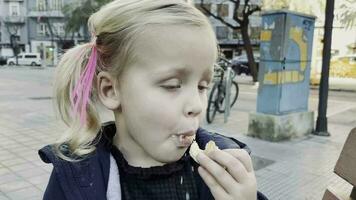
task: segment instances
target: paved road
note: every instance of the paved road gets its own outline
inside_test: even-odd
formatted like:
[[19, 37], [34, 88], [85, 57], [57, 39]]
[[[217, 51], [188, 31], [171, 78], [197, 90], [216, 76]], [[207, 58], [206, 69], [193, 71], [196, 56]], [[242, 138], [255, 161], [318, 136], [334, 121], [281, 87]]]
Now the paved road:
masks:
[[[346, 190], [351, 189], [345, 182], [332, 173], [332, 171], [348, 132], [356, 125], [356, 93], [330, 91], [328, 114], [331, 137], [308, 136], [290, 141], [275, 143], [268, 142], [248, 137], [244, 135], [247, 131], [248, 113], [255, 110], [257, 89], [247, 84], [240, 84], [240, 95], [237, 104], [233, 109], [228, 123], [224, 124], [222, 116], [218, 116], [212, 125], [204, 124], [205, 128], [238, 138], [248, 144], [251, 148], [257, 176], [259, 189], [273, 199], [320, 199], [327, 185], [335, 185]], [[55, 118], [51, 104], [52, 90], [52, 75], [55, 68], [7, 67], [0, 67], [0, 200], [7, 199], [19, 200], [26, 199], [41, 199], [45, 187], [52, 167], [41, 162], [37, 155], [37, 150], [46, 144], [53, 143], [64, 129], [63, 124]], [[318, 96], [318, 90], [311, 90], [311, 95], [309, 101], [310, 110], [317, 110]], [[111, 119], [111, 115], [104, 114], [105, 121]]]

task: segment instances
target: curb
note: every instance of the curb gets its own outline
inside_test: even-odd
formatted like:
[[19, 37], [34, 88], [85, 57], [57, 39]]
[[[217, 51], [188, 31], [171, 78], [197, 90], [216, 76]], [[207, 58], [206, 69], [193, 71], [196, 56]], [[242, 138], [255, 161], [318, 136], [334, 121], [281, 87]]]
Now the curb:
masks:
[[[355, 90], [347, 89], [338, 88], [338, 89], [333, 88], [329, 88], [329, 91], [344, 92], [356, 93], [356, 88]], [[247, 82], [237, 81], [237, 83], [243, 85], [247, 85], [254, 86], [255, 84], [255, 83], [251, 81], [252, 82]], [[317, 85], [310, 85], [310, 89], [314, 90], [318, 90], [319, 88], [319, 86]]]

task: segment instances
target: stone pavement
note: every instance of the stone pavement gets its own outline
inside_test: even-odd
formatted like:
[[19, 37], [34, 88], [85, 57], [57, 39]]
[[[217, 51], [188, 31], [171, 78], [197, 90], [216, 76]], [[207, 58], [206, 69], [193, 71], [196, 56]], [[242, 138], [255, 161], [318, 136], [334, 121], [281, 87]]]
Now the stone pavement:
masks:
[[[236, 138], [246, 143], [252, 150], [252, 155], [258, 183], [258, 189], [268, 196], [270, 199], [297, 200], [321, 200], [327, 186], [331, 185], [351, 192], [351, 186], [332, 172], [347, 136], [351, 129], [356, 127], [356, 92], [329, 91], [328, 110], [327, 114], [328, 120], [328, 127], [331, 137], [325, 137], [310, 135], [297, 139], [277, 143], [264, 141], [246, 136], [248, 125], [248, 112], [255, 112], [257, 93], [257, 88], [245, 80], [238, 80], [241, 92], [236, 104], [232, 110], [229, 120], [225, 125], [223, 122], [223, 113], [211, 125], [205, 124], [204, 127]], [[318, 102], [318, 89], [310, 89], [309, 110], [315, 111], [315, 120], [317, 116]]]
[[[328, 112], [330, 137], [321, 137], [312, 135], [289, 141], [273, 143], [245, 136], [248, 124], [248, 113], [255, 110], [256, 98], [257, 91], [255, 87], [247, 84], [240, 84], [240, 95], [237, 103], [232, 110], [228, 123], [224, 124], [222, 115], [218, 116], [212, 125], [204, 124], [204, 127], [236, 138], [248, 144], [251, 149], [258, 183], [258, 188], [271, 199], [314, 200], [320, 199], [327, 185], [333, 185], [348, 190], [352, 189], [344, 181], [332, 173], [335, 164], [347, 135], [353, 127], [356, 127], [356, 93], [348, 92], [330, 92]], [[51, 165], [44, 164], [37, 155], [37, 150], [43, 146], [54, 142], [65, 128], [61, 122], [54, 115], [51, 102], [52, 93], [51, 86], [53, 68], [10, 67], [0, 67], [0, 200], [22, 200], [41, 199], [50, 173], [52, 169]], [[310, 104], [310, 110], [317, 110], [318, 96], [318, 90], [311, 90]], [[105, 120], [111, 119], [110, 115], [104, 114]]]

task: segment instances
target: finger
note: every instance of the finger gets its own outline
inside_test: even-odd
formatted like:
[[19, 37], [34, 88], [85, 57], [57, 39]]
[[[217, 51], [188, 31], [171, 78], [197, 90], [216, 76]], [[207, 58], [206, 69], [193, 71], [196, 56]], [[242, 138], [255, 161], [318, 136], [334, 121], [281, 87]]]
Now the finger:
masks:
[[207, 171], [202, 167], [200, 166], [198, 169], [198, 171], [200, 175], [206, 184], [209, 188], [211, 192], [215, 199], [228, 199], [228, 193], [219, 185], [214, 177]]
[[241, 161], [241, 162], [244, 166], [248, 172], [252, 172], [253, 170], [253, 166], [251, 158], [247, 151], [243, 149], [226, 149], [222, 151], [224, 151], [227, 152], [236, 158]]
[[220, 150], [213, 150], [208, 156], [222, 166], [225, 166], [230, 175], [234, 178], [237, 182], [242, 183], [248, 180], [248, 173], [246, 169], [242, 163], [236, 158], [230, 154], [224, 151]]
[[224, 166], [219, 165], [218, 163], [213, 160], [203, 153], [199, 153], [197, 156], [197, 158], [201, 166], [213, 176], [218, 184], [222, 186], [226, 191], [233, 191], [236, 186], [236, 180], [225, 170]]

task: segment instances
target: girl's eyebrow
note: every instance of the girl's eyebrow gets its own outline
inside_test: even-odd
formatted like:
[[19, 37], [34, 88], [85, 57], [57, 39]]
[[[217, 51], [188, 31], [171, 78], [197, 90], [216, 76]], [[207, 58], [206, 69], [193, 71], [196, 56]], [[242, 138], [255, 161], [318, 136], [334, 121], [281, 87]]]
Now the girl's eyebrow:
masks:
[[[167, 70], [168, 69], [158, 71], [153, 73], [153, 75], [164, 76], [168, 76], [168, 77], [164, 79], [167, 80], [173, 77], [178, 75], [179, 77], [183, 77], [187, 75], [193, 70], [189, 69], [191, 68], [187, 66], [185, 67], [173, 67]], [[212, 79], [213, 71], [209, 69], [208, 69], [203, 72], [203, 78], [209, 80], [209, 81]]]
[[[181, 78], [185, 78], [188, 74], [192, 72], [193, 71], [189, 68], [191, 67], [170, 67], [172, 68], [156, 71], [155, 71], [149, 76], [152, 76], [154, 78], [160, 77], [164, 77], [164, 79], [162, 80], [159, 81], [162, 82], [163, 82], [171, 79], [177, 77]], [[203, 73], [201, 78], [209, 83], [213, 80], [213, 70], [210, 70], [208, 67]]]
[[173, 77], [178, 75], [179, 77], [183, 77], [188, 74], [190, 70], [186, 69], [188, 68], [176, 67], [170, 67], [167, 69], [159, 70], [155, 70], [150, 74], [154, 77], [160, 77], [164, 76], [166, 78], [162, 81], [168, 80]]

